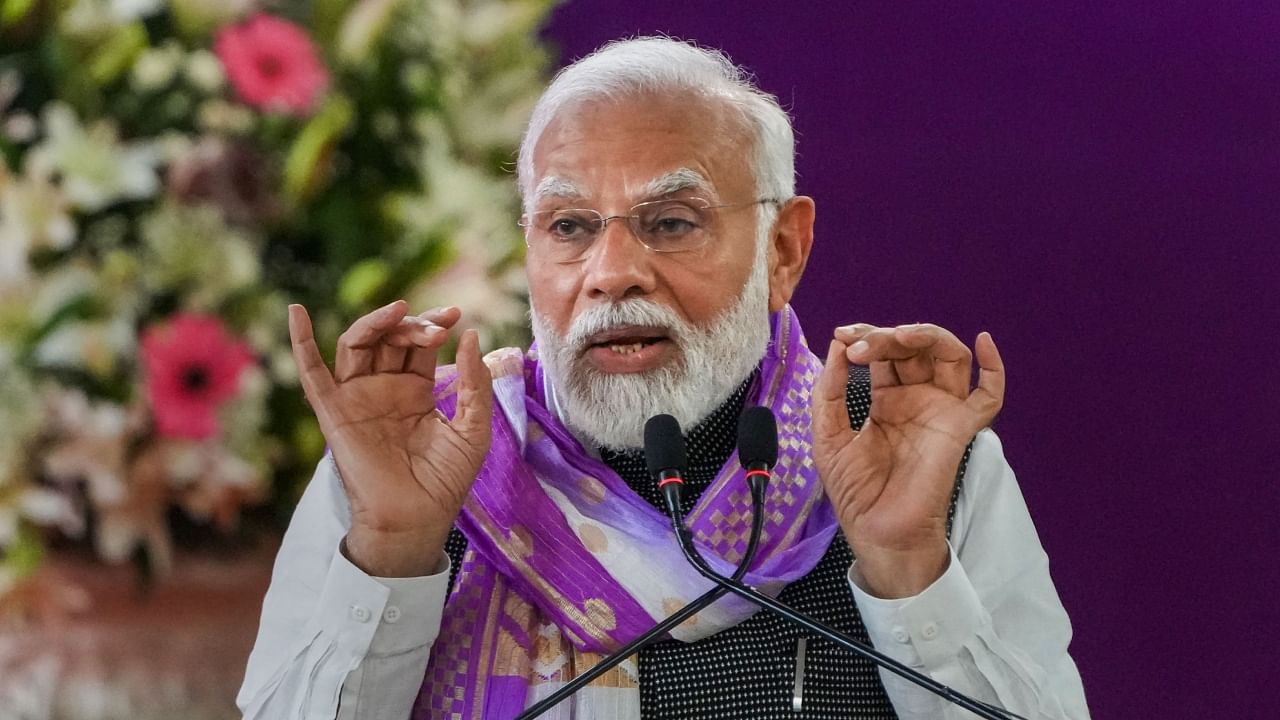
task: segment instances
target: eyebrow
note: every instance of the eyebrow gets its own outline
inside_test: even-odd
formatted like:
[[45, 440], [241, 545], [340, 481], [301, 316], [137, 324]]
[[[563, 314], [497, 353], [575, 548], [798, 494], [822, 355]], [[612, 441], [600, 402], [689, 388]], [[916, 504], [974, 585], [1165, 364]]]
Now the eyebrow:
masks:
[[583, 198], [582, 193], [574, 183], [563, 178], [548, 175], [539, 182], [534, 192], [533, 202], [536, 203], [548, 198]]
[[703, 175], [697, 171], [689, 168], [680, 168], [659, 176], [651, 180], [642, 187], [639, 193], [633, 195], [633, 197], [654, 198], [672, 194], [686, 190], [694, 190], [711, 193], [711, 185]]
[[[693, 190], [710, 193], [711, 185], [701, 173], [689, 168], [679, 168], [654, 178], [645, 183], [637, 193], [628, 193], [633, 197], [648, 199], [670, 195], [687, 190]], [[576, 184], [564, 178], [556, 176], [546, 176], [538, 183], [533, 194], [533, 205], [551, 198], [562, 199], [581, 199], [585, 197]]]

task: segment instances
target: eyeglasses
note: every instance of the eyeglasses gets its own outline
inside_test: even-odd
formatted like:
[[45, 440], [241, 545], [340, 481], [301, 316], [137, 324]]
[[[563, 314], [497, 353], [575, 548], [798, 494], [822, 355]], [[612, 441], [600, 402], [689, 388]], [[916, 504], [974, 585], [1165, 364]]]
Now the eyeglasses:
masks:
[[635, 205], [624, 215], [605, 216], [597, 210], [576, 208], [540, 211], [524, 216], [519, 223], [525, 230], [525, 240], [530, 252], [553, 262], [570, 263], [584, 259], [597, 238], [602, 234], [610, 221], [617, 219], [625, 220], [633, 235], [649, 250], [661, 253], [676, 253], [697, 250], [707, 243], [717, 210], [769, 203], [780, 204], [779, 200], [767, 198], [744, 203], [714, 204], [701, 197], [643, 202]]

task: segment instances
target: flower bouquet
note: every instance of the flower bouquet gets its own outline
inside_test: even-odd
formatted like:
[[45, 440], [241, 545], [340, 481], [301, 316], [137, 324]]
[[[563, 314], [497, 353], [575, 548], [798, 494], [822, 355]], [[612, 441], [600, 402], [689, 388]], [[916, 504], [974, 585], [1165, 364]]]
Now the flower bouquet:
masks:
[[84, 538], [106, 560], [143, 559], [148, 570], [162, 574], [173, 564], [172, 518], [231, 531], [246, 504], [266, 504], [284, 518], [323, 449], [323, 440], [298, 390], [286, 332], [286, 304], [303, 301], [311, 310], [321, 348], [332, 348], [340, 331], [360, 314], [400, 296], [418, 308], [455, 303], [489, 346], [523, 340], [525, 310], [517, 200], [510, 170], [523, 122], [543, 81], [549, 57], [536, 35], [551, 0], [332, 0], [271, 4], [249, 0], [19, 0], [0, 7], [0, 598], [34, 568], [51, 537]]

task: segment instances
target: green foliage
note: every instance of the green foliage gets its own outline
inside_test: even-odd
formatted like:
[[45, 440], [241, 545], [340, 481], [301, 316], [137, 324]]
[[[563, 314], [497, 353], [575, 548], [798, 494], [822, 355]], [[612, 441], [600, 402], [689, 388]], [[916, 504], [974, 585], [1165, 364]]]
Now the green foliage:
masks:
[[[520, 210], [510, 169], [525, 117], [545, 79], [549, 58], [536, 33], [552, 5], [546, 0], [332, 0], [272, 3], [264, 25], [240, 0], [175, 0], [118, 4], [95, 0], [17, 0], [0, 3], [0, 375], [22, 377], [24, 402], [0, 403], [0, 420], [31, 431], [10, 437], [16, 451], [0, 470], [0, 569], [29, 568], [39, 559], [41, 534], [31, 523], [70, 522], [83, 499], [64, 494], [87, 478], [92, 511], [109, 513], [144, 482], [141, 459], [156, 458], [173, 488], [164, 501], [203, 519], [213, 508], [255, 501], [287, 512], [325, 446], [296, 384], [284, 314], [289, 301], [307, 305], [325, 353], [354, 318], [395, 298], [437, 305], [442, 287], [464, 298], [464, 322], [480, 329], [488, 347], [524, 342], [524, 289], [516, 281], [524, 247], [514, 222]], [[196, 440], [160, 432], [144, 337], [182, 317], [209, 317], [253, 354], [233, 397], [214, 408], [221, 419], [217, 433]], [[95, 537], [104, 553], [123, 543], [130, 557], [157, 557], [159, 549], [125, 537]], [[49, 489], [63, 492], [66, 505], [51, 503]]]

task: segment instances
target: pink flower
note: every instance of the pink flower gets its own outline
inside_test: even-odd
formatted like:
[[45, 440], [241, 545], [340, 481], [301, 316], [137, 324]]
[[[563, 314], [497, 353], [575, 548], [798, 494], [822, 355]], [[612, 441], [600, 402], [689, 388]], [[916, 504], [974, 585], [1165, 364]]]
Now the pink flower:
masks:
[[243, 100], [252, 105], [271, 110], [281, 110], [296, 115], [303, 115], [313, 107], [318, 96], [328, 84], [328, 74], [318, 57], [315, 46], [303, 29], [283, 19], [260, 13], [241, 24], [228, 26], [219, 31], [214, 48], [224, 67], [231, 84]]
[[219, 429], [217, 415], [218, 406], [237, 393], [241, 372], [255, 360], [247, 345], [230, 336], [219, 319], [209, 315], [179, 314], [169, 324], [149, 327], [140, 343], [147, 392], [159, 434], [163, 436], [202, 439], [216, 435]]

